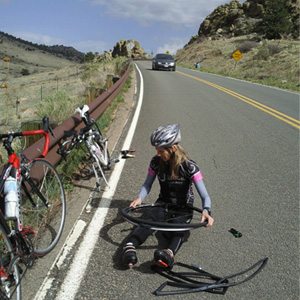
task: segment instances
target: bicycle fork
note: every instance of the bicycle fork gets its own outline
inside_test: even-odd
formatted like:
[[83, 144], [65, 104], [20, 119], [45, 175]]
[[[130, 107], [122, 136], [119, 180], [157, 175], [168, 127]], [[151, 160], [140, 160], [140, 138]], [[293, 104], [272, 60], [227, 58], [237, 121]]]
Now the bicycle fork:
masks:
[[[93, 158], [96, 162], [98, 166], [98, 167], [100, 170], [102, 177], [104, 180], [107, 186], [110, 187], [103, 170], [99, 161], [95, 154], [93, 154]], [[97, 184], [97, 185], [100, 191], [100, 179], [94, 163], [92, 163], [93, 170], [96, 178]]]
[[109, 165], [110, 161], [109, 163], [107, 152], [108, 154], [108, 141], [106, 138], [100, 141], [104, 146], [104, 155], [100, 150], [101, 156], [100, 155], [100, 160], [105, 166]]

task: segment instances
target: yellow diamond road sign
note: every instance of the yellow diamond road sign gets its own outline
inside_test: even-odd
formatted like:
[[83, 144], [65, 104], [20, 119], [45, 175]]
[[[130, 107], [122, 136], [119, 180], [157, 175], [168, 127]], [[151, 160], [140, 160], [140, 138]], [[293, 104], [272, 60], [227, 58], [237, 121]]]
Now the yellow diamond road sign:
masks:
[[242, 53], [238, 50], [236, 51], [232, 54], [233, 58], [237, 61], [242, 58], [243, 54], [242, 56]]

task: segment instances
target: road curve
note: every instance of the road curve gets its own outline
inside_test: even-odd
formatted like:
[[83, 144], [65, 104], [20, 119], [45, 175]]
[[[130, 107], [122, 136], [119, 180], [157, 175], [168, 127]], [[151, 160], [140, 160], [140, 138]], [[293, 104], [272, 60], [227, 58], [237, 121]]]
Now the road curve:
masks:
[[[229, 289], [222, 299], [226, 300], [291, 299], [299, 298], [299, 146], [299, 94], [213, 75], [180, 68], [175, 72], [152, 71], [150, 62], [136, 62], [144, 82], [143, 95], [143, 102], [137, 124], [130, 147], [136, 148], [136, 157], [126, 161], [109, 207], [105, 207], [105, 199], [99, 202], [99, 208], [104, 207], [108, 210], [103, 225], [93, 229], [99, 234], [74, 299], [156, 299], [153, 293], [166, 279], [151, 271], [150, 267], [153, 262], [153, 253], [157, 247], [162, 247], [163, 240], [160, 235], [153, 235], [138, 250], [139, 264], [132, 269], [126, 269], [120, 263], [121, 245], [126, 239], [132, 228], [121, 216], [120, 210], [125, 207], [136, 197], [140, 187], [144, 181], [150, 159], [155, 153], [149, 142], [150, 133], [160, 125], [168, 123], [180, 123], [182, 135], [182, 145], [199, 165], [208, 191], [213, 203], [212, 209], [216, 224], [211, 228], [203, 228], [191, 231], [187, 241], [176, 256], [176, 261], [198, 265], [207, 271], [220, 276], [225, 276], [244, 270], [263, 258], [268, 257], [269, 261], [263, 271], [247, 283]], [[220, 296], [208, 293], [202, 294], [197, 293], [180, 296], [165, 296], [164, 299], [200, 299], [216, 299]], [[156, 183], [147, 199], [147, 203], [155, 201], [158, 194], [158, 187]], [[232, 227], [243, 233], [242, 238], [235, 238], [229, 231]], [[137, 73], [138, 89], [142, 81], [138, 71]], [[65, 274], [57, 275], [62, 282]], [[121, 138], [119, 148], [123, 145], [124, 138]], [[195, 202], [200, 206], [199, 196]], [[74, 261], [80, 265], [81, 261]]]

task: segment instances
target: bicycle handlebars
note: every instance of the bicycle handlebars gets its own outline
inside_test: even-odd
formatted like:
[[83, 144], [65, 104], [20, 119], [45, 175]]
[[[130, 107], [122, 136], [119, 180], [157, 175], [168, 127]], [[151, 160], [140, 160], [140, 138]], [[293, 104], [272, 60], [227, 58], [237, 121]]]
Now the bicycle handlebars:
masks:
[[3, 134], [0, 134], [0, 139], [1, 141], [4, 137], [9, 139], [5, 142], [6, 147], [10, 147], [13, 138], [23, 136], [38, 135], [43, 134], [45, 138], [44, 148], [42, 154], [41, 154], [44, 158], [47, 154], [49, 149], [50, 140], [48, 132], [49, 130], [53, 136], [55, 136], [54, 135], [50, 126], [49, 125], [49, 119], [48, 117], [44, 117], [42, 121], [43, 121], [43, 125], [42, 128], [44, 129], [37, 130], [18, 132], [11, 132]]

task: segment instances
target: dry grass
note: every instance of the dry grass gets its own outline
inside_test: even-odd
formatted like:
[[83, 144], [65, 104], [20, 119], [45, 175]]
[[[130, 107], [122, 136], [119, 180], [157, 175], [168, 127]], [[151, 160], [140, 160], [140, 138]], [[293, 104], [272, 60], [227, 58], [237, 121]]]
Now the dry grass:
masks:
[[[299, 43], [296, 41], [272, 41], [254, 42], [250, 40], [250, 37], [238, 37], [230, 39], [223, 39], [212, 41], [203, 41], [200, 43], [194, 43], [185, 47], [177, 52], [176, 57], [178, 64], [187, 67], [194, 68], [194, 63], [200, 61], [200, 71], [208, 72], [231, 77], [237, 78], [292, 90], [299, 91]], [[231, 54], [238, 49], [242, 49], [243, 57], [236, 63]]]
[[[41, 119], [41, 114], [46, 114], [48, 108], [54, 107], [49, 111], [50, 119], [60, 122], [74, 114], [76, 107], [85, 103], [86, 99], [85, 91], [87, 87], [97, 87], [101, 88], [105, 83], [107, 74], [115, 74], [116, 65], [120, 63], [119, 61], [101, 62], [85, 64], [75, 64], [74, 62], [66, 60], [38, 50], [32, 51], [26, 51], [21, 46], [17, 46], [13, 43], [9, 44], [10, 48], [5, 50], [3, 46], [7, 46], [4, 42], [1, 46], [0, 55], [4, 57], [9, 56], [11, 61], [8, 63], [1, 59], [0, 65], [0, 107], [2, 113], [0, 117], [0, 132], [8, 130], [16, 130], [21, 127], [21, 122]], [[24, 76], [20, 76], [20, 71], [24, 68], [29, 70], [30, 75]], [[67, 98], [67, 102], [60, 106], [60, 102]], [[51, 102], [55, 102], [55, 98], [57, 98], [55, 105]], [[8, 88], [2, 88], [5, 84]]]

